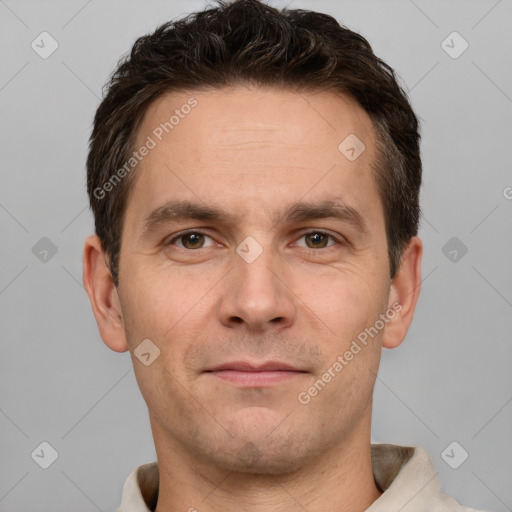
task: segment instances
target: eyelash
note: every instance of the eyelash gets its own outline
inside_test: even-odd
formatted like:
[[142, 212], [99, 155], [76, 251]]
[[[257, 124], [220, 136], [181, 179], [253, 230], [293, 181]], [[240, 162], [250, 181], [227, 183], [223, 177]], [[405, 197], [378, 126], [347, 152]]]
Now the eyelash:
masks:
[[[193, 234], [197, 234], [212, 238], [212, 237], [205, 233], [201, 231], [195, 230], [188, 230], [180, 233], [164, 244], [166, 246], [174, 245], [174, 242], [188, 235]], [[328, 237], [332, 239], [340, 245], [344, 245], [344, 242], [336, 237], [330, 233], [322, 230], [315, 229], [301, 234], [300, 239], [308, 235], [315, 234], [320, 234]], [[317, 252], [321, 249], [327, 249], [335, 247], [335, 245], [331, 245], [326, 247], [317, 248], [301, 247], [307, 251]], [[179, 247], [180, 249], [191, 252], [200, 250], [204, 248], [194, 249], [188, 249], [184, 247]]]

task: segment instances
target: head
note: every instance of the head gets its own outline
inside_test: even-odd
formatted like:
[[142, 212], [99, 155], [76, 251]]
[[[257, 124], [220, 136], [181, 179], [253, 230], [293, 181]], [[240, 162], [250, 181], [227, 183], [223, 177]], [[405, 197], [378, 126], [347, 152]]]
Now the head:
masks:
[[[96, 114], [87, 164], [87, 185], [96, 231], [84, 249], [84, 281], [104, 342], [116, 352], [130, 350], [139, 386], [148, 406], [154, 437], [198, 459], [233, 469], [283, 473], [362, 433], [368, 436], [372, 393], [382, 346], [392, 348], [401, 343], [410, 324], [419, 292], [421, 243], [417, 237], [421, 167], [417, 119], [391, 68], [374, 55], [368, 42], [327, 15], [300, 10], [279, 11], [254, 0], [239, 0], [163, 25], [152, 34], [138, 39], [129, 55], [116, 69]], [[282, 361], [303, 372], [286, 381], [272, 386], [241, 388], [216, 377], [209, 370], [222, 363], [238, 361]], [[147, 366], [138, 359], [136, 349], [148, 338], [151, 356]]]

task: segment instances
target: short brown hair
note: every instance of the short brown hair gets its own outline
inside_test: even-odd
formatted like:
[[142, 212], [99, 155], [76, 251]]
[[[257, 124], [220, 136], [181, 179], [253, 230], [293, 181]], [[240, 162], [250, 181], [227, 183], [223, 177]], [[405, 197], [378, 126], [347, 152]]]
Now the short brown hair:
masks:
[[368, 41], [360, 35], [342, 26], [332, 16], [305, 10], [277, 10], [257, 0], [237, 0], [230, 2], [218, 0], [218, 6], [163, 25], [153, 33], [138, 39], [129, 54], [119, 64], [108, 83], [107, 92], [96, 112], [87, 162], [87, 189], [95, 220], [95, 230], [108, 257], [114, 284], [119, 285], [118, 269], [124, 215], [134, 173], [129, 173], [106, 194], [102, 186], [114, 177], [130, 158], [140, 122], [150, 103], [167, 92], [234, 86], [245, 84], [285, 88], [297, 91], [332, 91], [351, 97], [367, 112], [376, 129], [378, 157], [374, 165], [377, 186], [384, 208], [391, 279], [398, 269], [405, 244], [417, 233], [420, 215], [419, 196], [422, 170], [419, 145], [420, 141], [418, 122], [405, 93], [397, 81], [394, 70], [375, 55]]

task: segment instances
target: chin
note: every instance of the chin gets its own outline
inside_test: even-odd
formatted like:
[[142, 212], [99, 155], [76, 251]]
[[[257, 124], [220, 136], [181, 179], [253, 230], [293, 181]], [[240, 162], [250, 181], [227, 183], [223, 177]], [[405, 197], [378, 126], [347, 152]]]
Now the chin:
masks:
[[219, 457], [219, 453], [214, 461], [215, 465], [224, 469], [237, 473], [244, 473], [254, 475], [282, 475], [291, 474], [299, 470], [302, 466], [306, 464], [309, 458], [305, 453], [292, 455], [289, 450], [281, 447], [278, 452], [269, 450], [267, 445], [261, 446], [255, 443], [248, 442], [243, 445], [241, 449], [229, 455], [225, 453]]

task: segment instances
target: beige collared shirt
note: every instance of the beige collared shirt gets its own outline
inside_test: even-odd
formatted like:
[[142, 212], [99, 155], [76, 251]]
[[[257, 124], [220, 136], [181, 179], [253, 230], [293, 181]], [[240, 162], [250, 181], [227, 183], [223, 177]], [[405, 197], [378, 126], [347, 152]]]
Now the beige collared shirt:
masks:
[[[365, 512], [478, 512], [474, 509], [463, 507], [453, 498], [440, 492], [440, 483], [435, 470], [427, 453], [419, 447], [408, 447], [386, 444], [372, 444], [371, 449], [373, 474], [376, 482], [383, 494]], [[157, 462], [141, 465], [129, 475], [124, 485], [122, 499], [122, 503], [116, 512], [151, 512], [155, 509], [158, 497], [159, 475]]]

